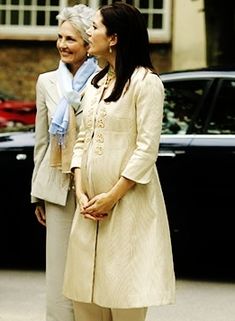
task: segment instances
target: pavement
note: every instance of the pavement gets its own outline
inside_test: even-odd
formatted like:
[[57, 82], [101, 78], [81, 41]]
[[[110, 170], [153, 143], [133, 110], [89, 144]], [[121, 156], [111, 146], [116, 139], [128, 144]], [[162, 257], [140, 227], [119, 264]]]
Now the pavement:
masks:
[[[172, 305], [160, 307], [150, 307], [147, 316], [147, 321], [235, 321], [235, 282], [197, 280], [183, 279], [176, 279], [176, 303]], [[28, 271], [0, 270], [0, 321], [45, 321], [45, 273], [42, 271]]]
[[40, 271], [24, 271], [4, 270], [0, 270], [0, 321], [45, 321], [45, 277], [44, 272]]

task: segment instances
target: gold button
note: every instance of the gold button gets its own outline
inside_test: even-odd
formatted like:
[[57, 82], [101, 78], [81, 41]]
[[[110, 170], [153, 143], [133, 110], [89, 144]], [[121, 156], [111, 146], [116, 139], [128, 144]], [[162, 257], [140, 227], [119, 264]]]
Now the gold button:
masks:
[[104, 138], [102, 134], [100, 132], [98, 135], [97, 133], [96, 142], [103, 143], [104, 142]]
[[104, 128], [105, 126], [104, 119], [101, 118], [97, 120], [97, 127], [100, 128]]
[[103, 148], [101, 146], [97, 146], [95, 149], [95, 153], [99, 155], [102, 155], [103, 153]]

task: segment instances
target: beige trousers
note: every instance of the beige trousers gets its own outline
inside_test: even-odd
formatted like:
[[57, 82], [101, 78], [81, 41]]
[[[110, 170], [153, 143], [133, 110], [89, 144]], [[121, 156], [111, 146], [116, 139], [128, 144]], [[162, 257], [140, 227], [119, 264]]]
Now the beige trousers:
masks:
[[104, 308], [92, 303], [91, 303], [74, 302], [75, 321], [144, 321], [146, 317], [147, 312], [147, 308], [143, 308], [121, 309], [116, 309]]
[[74, 192], [70, 190], [67, 202], [66, 207], [46, 202], [45, 203], [47, 231], [46, 244], [46, 294], [47, 298], [46, 318], [47, 321], [74, 321], [73, 305], [71, 301], [66, 298], [62, 295], [62, 291], [65, 265], [68, 241], [73, 217], [75, 210], [75, 199]]

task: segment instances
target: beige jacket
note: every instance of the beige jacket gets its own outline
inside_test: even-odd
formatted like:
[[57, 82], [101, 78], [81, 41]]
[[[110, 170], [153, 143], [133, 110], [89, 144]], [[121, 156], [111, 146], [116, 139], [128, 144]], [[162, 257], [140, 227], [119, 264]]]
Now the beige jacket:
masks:
[[161, 129], [164, 93], [164, 88], [158, 76], [148, 72], [143, 68], [138, 68], [133, 75], [127, 93], [116, 102], [106, 103], [100, 100], [103, 84], [99, 89], [89, 86], [83, 101], [83, 123], [80, 134], [75, 146], [72, 167], [81, 167], [83, 187], [90, 198], [96, 194], [108, 191], [118, 180], [121, 175], [134, 181], [136, 185], [120, 200], [109, 214], [108, 218], [98, 223], [82, 217], [77, 210], [74, 219], [70, 239], [64, 286], [64, 295], [76, 301], [93, 302], [101, 306], [113, 308], [127, 308], [169, 304], [174, 302], [175, 281], [170, 237], [167, 216], [162, 192], [155, 165], [158, 149]]
[[[43, 200], [64, 206], [66, 203], [68, 192], [70, 188], [70, 183], [71, 179], [70, 174], [63, 174], [59, 168], [50, 166], [50, 150], [51, 148], [48, 129], [53, 115], [60, 99], [61, 99], [61, 95], [59, 91], [57, 78], [58, 72], [56, 71], [52, 71], [40, 75], [37, 82], [36, 91], [36, 103], [37, 107], [35, 140], [34, 157], [34, 161], [35, 165], [32, 178], [31, 201], [36, 202], [40, 200]], [[79, 128], [81, 119], [81, 110], [80, 108], [78, 114], [76, 115], [77, 129]]]

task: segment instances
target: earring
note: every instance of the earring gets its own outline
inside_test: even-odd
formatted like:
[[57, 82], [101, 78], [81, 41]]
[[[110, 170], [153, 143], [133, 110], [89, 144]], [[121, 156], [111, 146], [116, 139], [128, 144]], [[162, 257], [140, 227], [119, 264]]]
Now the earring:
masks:
[[112, 53], [112, 47], [110, 45], [109, 49], [109, 53]]

